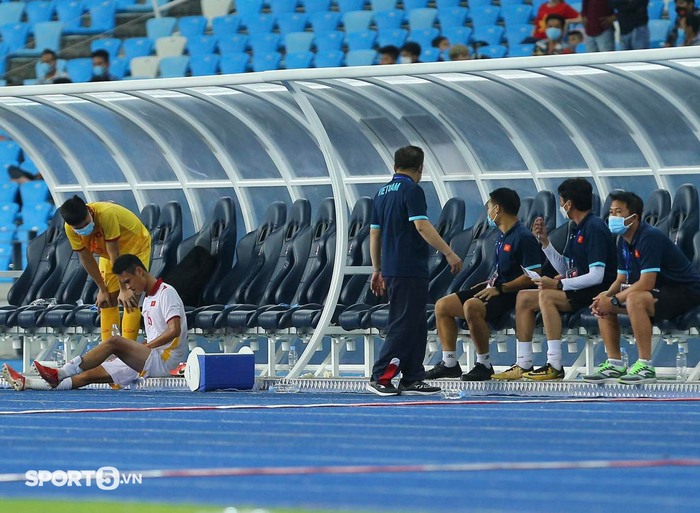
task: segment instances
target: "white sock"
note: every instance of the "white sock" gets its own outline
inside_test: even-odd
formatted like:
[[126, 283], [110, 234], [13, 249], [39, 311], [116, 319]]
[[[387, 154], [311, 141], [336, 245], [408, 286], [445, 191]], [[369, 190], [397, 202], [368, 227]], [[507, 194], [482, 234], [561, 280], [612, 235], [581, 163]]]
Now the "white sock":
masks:
[[562, 342], [561, 340], [548, 340], [547, 343], [548, 347], [547, 354], [547, 361], [551, 366], [557, 370], [561, 370], [562, 366], [561, 359], [562, 361], [562, 352], [561, 348]]
[[457, 366], [456, 351], [443, 351], [443, 361], [445, 365], [445, 367], [451, 368]]
[[82, 356], [76, 356], [65, 364], [63, 367], [58, 370], [59, 379], [62, 379], [73, 376], [82, 372], [79, 366], [82, 362]]
[[69, 376], [61, 381], [55, 389], [56, 390], [68, 390], [72, 389], [72, 380]]
[[516, 339], [517, 355], [517, 365], [523, 369], [531, 369], [533, 362], [532, 341], [522, 342]]
[[477, 354], [477, 363], [480, 363], [485, 366], [489, 368], [491, 368], [490, 357], [490, 353], [488, 352], [484, 354]]
[[639, 358], [641, 359], [637, 360], [649, 366], [653, 367], [652, 362], [653, 361]]

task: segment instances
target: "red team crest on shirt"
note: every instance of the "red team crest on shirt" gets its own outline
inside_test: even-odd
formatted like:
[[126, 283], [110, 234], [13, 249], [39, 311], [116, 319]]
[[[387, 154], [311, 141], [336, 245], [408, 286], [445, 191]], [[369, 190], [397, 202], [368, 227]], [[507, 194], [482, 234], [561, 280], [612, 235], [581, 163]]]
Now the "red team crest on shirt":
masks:
[[635, 258], [639, 258], [641, 257], [640, 253], [638, 249], [636, 249], [635, 248], [634, 253]]
[[584, 242], [584, 238], [583, 235], [579, 235], [577, 239], [577, 243], [582, 244]]
[[152, 302], [151, 300], [150, 306], [152, 307], [156, 306], [156, 302], [154, 299]]
[[510, 244], [505, 244], [503, 247], [504, 251], [506, 252], [510, 252], [512, 247], [511, 246]]

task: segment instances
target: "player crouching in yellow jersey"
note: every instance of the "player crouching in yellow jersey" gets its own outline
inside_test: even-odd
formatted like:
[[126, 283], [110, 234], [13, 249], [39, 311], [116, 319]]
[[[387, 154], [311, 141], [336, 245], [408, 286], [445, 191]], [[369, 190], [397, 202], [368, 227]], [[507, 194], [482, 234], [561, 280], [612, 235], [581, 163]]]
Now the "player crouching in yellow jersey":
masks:
[[[147, 229], [133, 212], [115, 203], [103, 202], [85, 203], [82, 198], [75, 196], [63, 203], [59, 210], [65, 222], [65, 231], [73, 250], [78, 252], [81, 263], [98, 286], [99, 290], [96, 303], [101, 310], [101, 339], [103, 343], [111, 334], [111, 327], [115, 324], [120, 325], [118, 305], [123, 306], [124, 312], [121, 332], [127, 339], [136, 340], [140, 324], [141, 314], [138, 308], [139, 297], [120, 285], [112, 269], [112, 264], [121, 255], [126, 253], [136, 255], [148, 270], [150, 265], [151, 249], [151, 238]], [[94, 260], [93, 254], [99, 256], [99, 264]]]
[[[187, 346], [187, 324], [183, 302], [173, 287], [150, 275], [141, 260], [134, 255], [124, 254], [114, 262], [113, 269], [123, 290], [128, 290], [137, 296], [146, 291], [143, 307], [147, 343], [142, 344], [120, 336], [112, 336], [95, 348], [84, 355], [75, 357], [59, 369], [45, 367], [38, 362], [34, 364], [41, 377], [52, 388], [60, 390], [73, 389], [94, 383], [107, 383], [122, 386], [132, 385], [139, 377], [161, 377], [170, 376], [170, 371], [186, 358]], [[46, 385], [43, 381], [24, 376], [7, 365], [3, 365], [3, 377], [17, 390], [36, 388], [45, 389]], [[117, 358], [108, 360], [113, 354]]]

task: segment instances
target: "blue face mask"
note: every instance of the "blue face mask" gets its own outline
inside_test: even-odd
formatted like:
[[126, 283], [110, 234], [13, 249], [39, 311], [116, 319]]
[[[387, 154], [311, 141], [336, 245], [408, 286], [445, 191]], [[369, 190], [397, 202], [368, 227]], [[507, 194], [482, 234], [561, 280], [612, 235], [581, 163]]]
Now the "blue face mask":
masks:
[[552, 27], [550, 27], [545, 30], [546, 35], [549, 40], [557, 41], [561, 38], [562, 32], [560, 28]]
[[629, 226], [624, 224], [626, 220], [632, 217], [637, 214], [634, 214], [626, 218], [621, 216], [609, 216], [608, 221], [609, 228], [612, 234], [617, 235], [622, 235], [628, 230]]
[[490, 228], [492, 228], [496, 227], [495, 217], [492, 219], [490, 216], [490, 212], [496, 208], [495, 205], [493, 208], [488, 211], [487, 212], [487, 223]]
[[92, 219], [89, 224], [84, 227], [79, 229], [77, 228], [73, 228], [76, 234], [80, 235], [81, 236], [88, 236], [93, 232], [94, 226], [94, 222]]
[[97, 76], [101, 76], [105, 74], [105, 67], [103, 66], [93, 66], [93, 70], [92, 71], [93, 75]]

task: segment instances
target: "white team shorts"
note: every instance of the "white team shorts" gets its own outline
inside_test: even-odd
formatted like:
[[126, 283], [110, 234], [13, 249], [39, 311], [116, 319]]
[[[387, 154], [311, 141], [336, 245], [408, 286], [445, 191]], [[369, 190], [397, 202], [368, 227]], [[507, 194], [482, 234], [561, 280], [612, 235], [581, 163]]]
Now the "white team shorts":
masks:
[[146, 361], [142, 372], [138, 372], [130, 367], [118, 358], [103, 362], [102, 366], [108, 373], [111, 377], [114, 384], [122, 387], [130, 385], [140, 377], [169, 377], [171, 368], [177, 367], [177, 362], [173, 361], [169, 366], [168, 362], [162, 360], [160, 351], [155, 350], [151, 350], [149, 356]]

